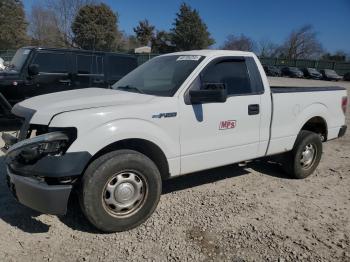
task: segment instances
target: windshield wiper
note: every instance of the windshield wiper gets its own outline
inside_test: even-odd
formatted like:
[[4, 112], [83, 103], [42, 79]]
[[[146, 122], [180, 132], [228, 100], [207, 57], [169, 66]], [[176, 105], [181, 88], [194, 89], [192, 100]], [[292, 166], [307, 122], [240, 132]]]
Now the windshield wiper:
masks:
[[135, 87], [128, 85], [124, 86], [119, 86], [115, 89], [117, 89], [125, 91], [135, 91], [139, 93], [143, 94], [145, 93], [141, 90]]

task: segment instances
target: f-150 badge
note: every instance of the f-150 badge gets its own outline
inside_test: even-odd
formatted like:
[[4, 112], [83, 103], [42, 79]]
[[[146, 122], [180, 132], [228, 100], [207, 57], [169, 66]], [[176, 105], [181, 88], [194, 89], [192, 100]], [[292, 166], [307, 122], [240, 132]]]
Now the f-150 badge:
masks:
[[152, 116], [152, 118], [164, 118], [175, 117], [177, 116], [177, 112], [171, 112], [167, 113], [160, 113]]
[[219, 125], [219, 130], [232, 129], [236, 127], [236, 120], [224, 120], [226, 121], [221, 121]]

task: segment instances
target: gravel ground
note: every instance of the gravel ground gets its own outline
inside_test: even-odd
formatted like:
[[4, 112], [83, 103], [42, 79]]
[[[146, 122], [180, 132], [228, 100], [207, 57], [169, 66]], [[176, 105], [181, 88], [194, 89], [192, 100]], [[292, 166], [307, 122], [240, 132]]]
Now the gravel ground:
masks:
[[[341, 139], [329, 142], [324, 145], [324, 154], [319, 167], [312, 176], [304, 180], [292, 180], [285, 176], [279, 166], [268, 160], [255, 161], [245, 165], [232, 165], [173, 179], [164, 183], [163, 193], [157, 210], [147, 222], [139, 227], [127, 232], [111, 234], [101, 234], [91, 227], [80, 213], [76, 199], [72, 198], [68, 215], [61, 217], [39, 214], [17, 203], [7, 190], [4, 179], [5, 170], [0, 158], [0, 261], [168, 261], [335, 261], [350, 261], [350, 132]], [[333, 83], [318, 81], [275, 78], [270, 80], [274, 85], [344, 85], [350, 90], [350, 83]], [[347, 122], [349, 127], [350, 120], [348, 115]]]

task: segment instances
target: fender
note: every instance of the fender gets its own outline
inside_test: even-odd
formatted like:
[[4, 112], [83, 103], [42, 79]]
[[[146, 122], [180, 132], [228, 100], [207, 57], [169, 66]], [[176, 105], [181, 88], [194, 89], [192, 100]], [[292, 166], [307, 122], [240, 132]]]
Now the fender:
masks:
[[173, 158], [178, 157], [180, 153], [180, 149], [178, 137], [175, 139], [171, 137], [163, 130], [152, 122], [140, 119], [129, 119], [121, 119], [106, 123], [88, 132], [80, 133], [78, 127], [78, 137], [69, 148], [67, 152], [87, 151], [92, 155], [96, 154], [100, 150], [109, 145], [116, 142], [127, 139], [142, 139], [150, 141], [159, 146], [159, 147], [164, 153], [167, 158]]

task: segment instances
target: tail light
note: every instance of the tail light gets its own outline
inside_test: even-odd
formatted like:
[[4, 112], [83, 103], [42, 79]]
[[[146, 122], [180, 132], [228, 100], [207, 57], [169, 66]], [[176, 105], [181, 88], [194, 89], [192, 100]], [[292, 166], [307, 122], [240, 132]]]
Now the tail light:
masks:
[[341, 102], [342, 109], [345, 115], [347, 109], [348, 101], [348, 97], [343, 97], [342, 100], [342, 104]]

